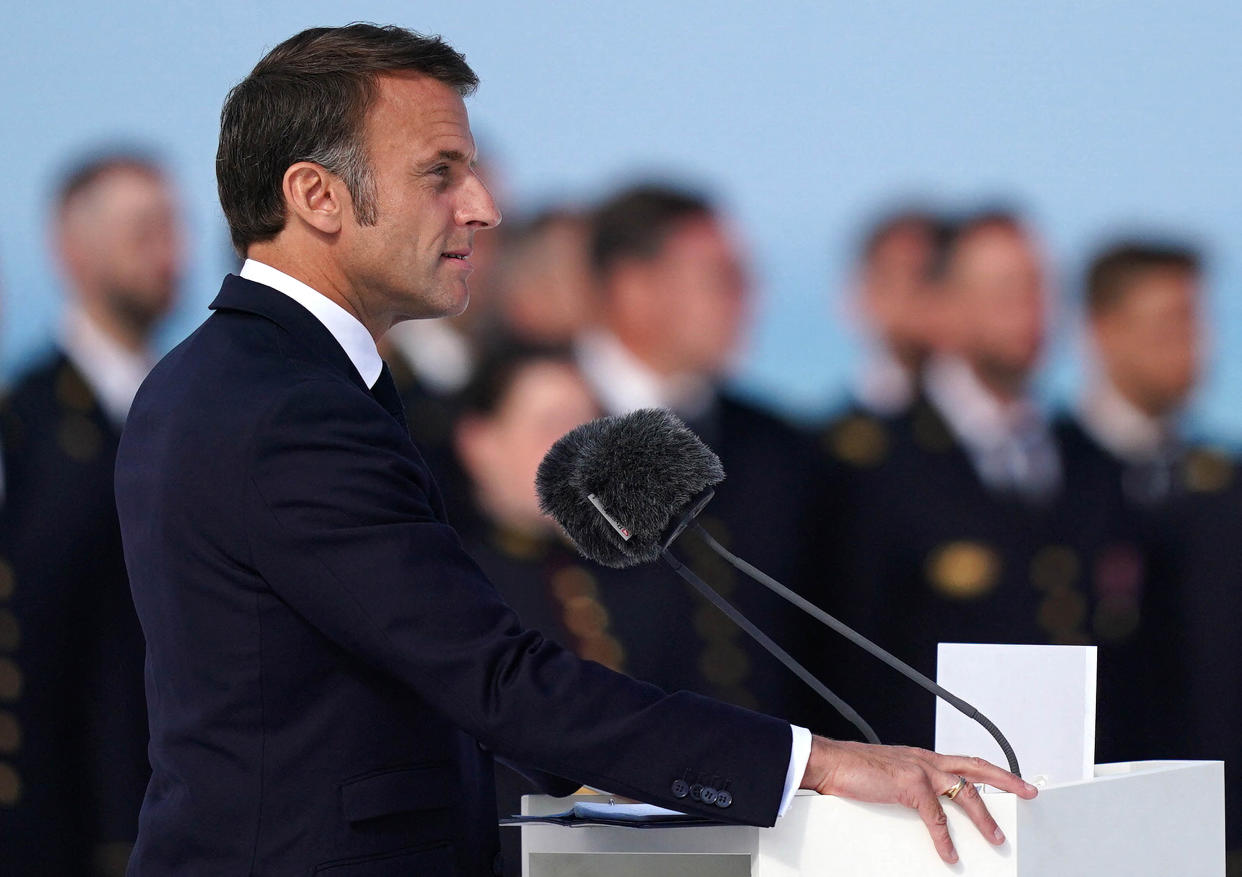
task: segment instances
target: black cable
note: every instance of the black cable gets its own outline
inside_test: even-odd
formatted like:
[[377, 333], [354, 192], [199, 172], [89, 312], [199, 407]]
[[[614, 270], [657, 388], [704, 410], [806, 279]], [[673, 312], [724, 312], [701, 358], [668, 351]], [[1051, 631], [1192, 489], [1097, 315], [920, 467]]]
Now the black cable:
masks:
[[674, 557], [668, 549], [663, 549], [662, 556], [668, 565], [742, 629], [774, 656], [860, 730], [868, 742], [879, 744], [879, 738], [867, 722], [848, 704], [828, 688], [707, 584], [692, 571]]
[[1008, 762], [1010, 772], [1020, 777], [1018, 762], [1011, 745], [995, 725], [975, 707], [947, 690], [871, 641], [744, 560], [733, 555], [722, 546], [697, 521], [692, 525], [709, 547], [733, 566], [885, 663], [928, 691], [941, 698], [986, 729], [999, 745]]

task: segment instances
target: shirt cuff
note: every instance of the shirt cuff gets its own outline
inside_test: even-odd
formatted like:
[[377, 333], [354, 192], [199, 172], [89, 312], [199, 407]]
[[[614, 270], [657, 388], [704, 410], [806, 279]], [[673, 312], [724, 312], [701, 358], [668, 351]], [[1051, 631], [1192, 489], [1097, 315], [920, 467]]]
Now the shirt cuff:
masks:
[[785, 782], [784, 789], [778, 811], [778, 817], [784, 816], [790, 806], [799, 787], [808, 765], [812, 743], [812, 734], [808, 729], [798, 726], [790, 725], [792, 736], [791, 754]]

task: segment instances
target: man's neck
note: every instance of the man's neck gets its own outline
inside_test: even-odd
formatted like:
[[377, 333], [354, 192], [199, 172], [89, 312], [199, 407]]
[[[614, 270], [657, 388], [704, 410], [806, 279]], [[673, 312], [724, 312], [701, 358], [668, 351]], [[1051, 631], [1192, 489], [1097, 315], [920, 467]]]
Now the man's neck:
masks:
[[377, 344], [391, 326], [391, 319], [382, 315], [372, 314], [362, 307], [360, 297], [356, 295], [346, 277], [336, 266], [326, 265], [312, 256], [300, 254], [274, 241], [268, 241], [253, 244], [247, 249], [246, 257], [263, 263], [294, 278], [340, 306], [366, 327], [368, 332]]

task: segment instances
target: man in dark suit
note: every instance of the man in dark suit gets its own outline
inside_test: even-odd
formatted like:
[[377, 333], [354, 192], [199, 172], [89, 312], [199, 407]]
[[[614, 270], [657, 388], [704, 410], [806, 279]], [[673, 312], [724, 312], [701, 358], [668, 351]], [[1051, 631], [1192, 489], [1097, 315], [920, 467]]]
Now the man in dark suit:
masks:
[[[362, 24], [304, 31], [273, 49], [232, 92], [223, 110], [217, 168], [221, 199], [236, 247], [248, 257], [240, 276], [227, 278], [209, 319], [156, 367], [135, 402], [117, 462], [117, 498], [135, 602], [146, 637], [153, 776], [143, 806], [132, 874], [481, 874], [496, 870], [497, 833], [491, 780], [492, 752], [542, 772], [549, 788], [564, 792], [580, 782], [731, 822], [771, 824], [797, 785], [873, 800], [903, 800], [919, 808], [944, 858], [954, 860], [937, 797], [961, 775], [1032, 795], [1034, 790], [995, 767], [964, 759], [809, 739], [786, 722], [685, 693], [669, 695], [574, 655], [520, 625], [446, 525], [436, 484], [411, 440], [391, 375], [381, 364], [375, 342], [397, 321], [455, 314], [465, 307], [473, 237], [501, 219], [473, 168], [475, 151], [463, 100], [478, 82], [462, 57], [438, 39]], [[990, 837], [994, 825], [971, 785], [956, 798]]]
[[146, 752], [147, 720], [143, 690], [144, 646], [127, 581], [113, 491], [113, 473], [119, 437], [133, 397], [153, 362], [151, 335], [172, 303], [182, 266], [181, 234], [173, 192], [162, 170], [146, 157], [123, 152], [95, 156], [64, 177], [55, 205], [54, 246], [67, 282], [68, 301], [56, 349], [20, 378], [0, 408], [8, 499], [4, 532], [13, 579], [0, 609], [0, 681], [0, 745], [0, 856], [6, 875], [121, 874], [137, 832], [138, 813], [149, 774]]

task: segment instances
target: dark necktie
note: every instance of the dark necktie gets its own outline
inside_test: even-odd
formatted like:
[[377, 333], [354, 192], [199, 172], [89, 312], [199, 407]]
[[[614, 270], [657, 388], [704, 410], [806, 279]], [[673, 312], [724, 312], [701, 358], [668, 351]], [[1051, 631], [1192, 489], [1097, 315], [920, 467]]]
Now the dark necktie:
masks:
[[404, 427], [406, 423], [404, 408], [388, 365], [384, 363], [380, 375], [372, 389], [372, 394], [397, 421]]

